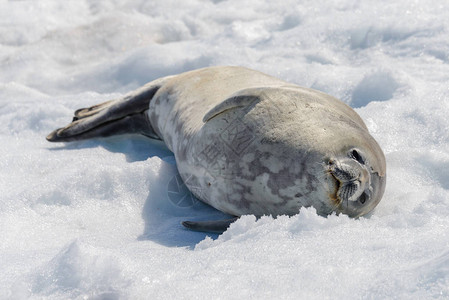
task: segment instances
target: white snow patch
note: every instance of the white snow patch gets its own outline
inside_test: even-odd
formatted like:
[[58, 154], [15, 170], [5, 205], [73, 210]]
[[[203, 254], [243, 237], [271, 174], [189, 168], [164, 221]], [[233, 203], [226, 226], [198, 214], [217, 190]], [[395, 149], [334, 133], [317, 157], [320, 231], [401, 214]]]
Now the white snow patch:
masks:
[[[411, 2], [406, 0], [390, 2], [341, 0], [333, 3], [321, 0], [306, 3], [245, 0], [213, 1], [194, 0], [178, 1], [110, 0], [109, 1], [0, 1], [0, 267], [0, 299], [88, 299], [196, 299], [233, 298], [335, 299], [386, 298], [414, 299], [449, 298], [449, 101], [449, 39], [448, 3], [444, 0]], [[211, 65], [239, 65], [253, 68], [301, 85], [324, 91], [355, 107], [386, 154], [388, 179], [384, 198], [370, 216], [356, 220], [343, 216], [319, 217], [311, 207], [292, 217], [242, 217], [220, 236], [188, 231], [179, 224], [184, 220], [212, 220], [226, 216], [197, 201], [188, 206], [176, 206], [168, 195], [169, 184], [177, 174], [173, 156], [161, 142], [138, 137], [119, 137], [56, 145], [45, 141], [46, 134], [70, 121], [74, 110], [119, 97], [155, 78]]]

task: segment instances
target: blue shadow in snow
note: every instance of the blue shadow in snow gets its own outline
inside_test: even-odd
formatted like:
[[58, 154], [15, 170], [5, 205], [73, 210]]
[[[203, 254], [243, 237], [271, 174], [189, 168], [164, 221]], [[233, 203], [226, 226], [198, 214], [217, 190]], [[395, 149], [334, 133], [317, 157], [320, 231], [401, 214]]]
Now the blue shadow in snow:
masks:
[[139, 135], [122, 135], [106, 138], [98, 138], [67, 143], [62, 144], [49, 148], [51, 151], [68, 150], [73, 150], [91, 148], [102, 147], [107, 150], [114, 153], [120, 153], [124, 154], [128, 162], [143, 161], [151, 157], [158, 157], [165, 160], [166, 158], [173, 157], [173, 153], [166, 147], [163, 141], [149, 138]]
[[151, 240], [165, 246], [172, 247], [187, 247], [192, 250], [195, 245], [208, 236], [214, 239], [218, 238], [218, 234], [195, 232], [185, 228], [181, 225], [181, 221], [192, 220], [217, 220], [231, 217], [200, 201], [192, 195], [180, 179], [173, 154], [162, 141], [135, 135], [124, 135], [112, 137], [73, 142], [50, 148], [51, 151], [69, 150], [102, 147], [111, 152], [124, 154], [128, 162], [143, 161], [151, 157], [159, 157], [164, 161], [156, 177], [151, 178], [148, 189], [149, 193], [142, 210], [142, 217], [145, 223], [144, 231], [137, 240]]

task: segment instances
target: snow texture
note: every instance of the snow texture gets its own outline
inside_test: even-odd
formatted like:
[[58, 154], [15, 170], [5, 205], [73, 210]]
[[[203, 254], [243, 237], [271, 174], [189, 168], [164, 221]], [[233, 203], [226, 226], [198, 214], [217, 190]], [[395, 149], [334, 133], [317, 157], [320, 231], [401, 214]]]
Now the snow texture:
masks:
[[[362, 0], [315, 1], [197, 0], [145, 0], [11, 1], [2, 0], [0, 7], [0, 299], [317, 299], [408, 299], [449, 298], [449, 5], [446, 0], [388, 1]], [[44, 140], [47, 133], [69, 122], [74, 110], [118, 97], [158, 77], [213, 65], [238, 65], [253, 68], [300, 85], [317, 89], [341, 99], [356, 109], [386, 154], [388, 170], [387, 188], [383, 199], [372, 215], [357, 220], [342, 216], [319, 217], [313, 209], [302, 209], [299, 215], [291, 217], [243, 217], [220, 236], [187, 231], [179, 221], [221, 218], [223, 214], [195, 200], [179, 182], [172, 154], [159, 142], [134, 135], [64, 144], [50, 144]]]

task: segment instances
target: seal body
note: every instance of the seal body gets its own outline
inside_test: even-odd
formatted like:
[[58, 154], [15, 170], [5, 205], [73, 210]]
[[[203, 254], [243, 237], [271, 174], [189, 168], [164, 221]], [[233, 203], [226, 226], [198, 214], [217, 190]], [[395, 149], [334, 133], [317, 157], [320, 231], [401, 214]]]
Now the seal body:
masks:
[[65, 141], [130, 132], [139, 132], [148, 136], [162, 139], [174, 154], [179, 172], [189, 190], [198, 198], [223, 212], [236, 216], [247, 214], [262, 215], [293, 215], [299, 212], [300, 208], [313, 206], [321, 216], [340, 211], [356, 218], [369, 212], [379, 203], [384, 191], [386, 179], [386, 166], [383, 152], [355, 111], [342, 102], [321, 92], [291, 84], [259, 72], [239, 67], [210, 67], [159, 79], [123, 98], [77, 111], [73, 122], [64, 128], [56, 130], [46, 138], [51, 141]]

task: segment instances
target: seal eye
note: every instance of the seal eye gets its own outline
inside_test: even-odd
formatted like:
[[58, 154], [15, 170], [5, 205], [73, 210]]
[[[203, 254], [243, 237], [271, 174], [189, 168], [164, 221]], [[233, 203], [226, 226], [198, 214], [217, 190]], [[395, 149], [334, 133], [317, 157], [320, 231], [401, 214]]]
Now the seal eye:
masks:
[[359, 163], [363, 165], [364, 163], [365, 165], [365, 161], [362, 155], [355, 149], [354, 149], [350, 151], [350, 157], [354, 159], [359, 162]]
[[358, 199], [361, 204], [365, 204], [365, 203], [368, 199], [368, 195], [365, 193], [364, 193], [358, 198], [360, 199]]

